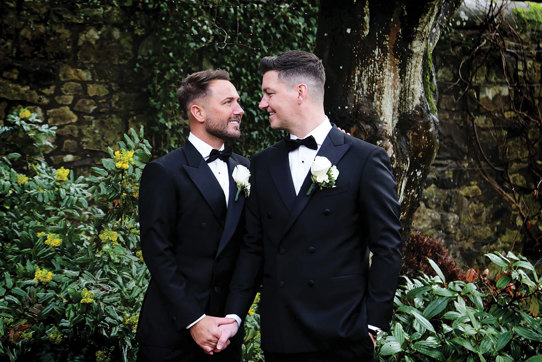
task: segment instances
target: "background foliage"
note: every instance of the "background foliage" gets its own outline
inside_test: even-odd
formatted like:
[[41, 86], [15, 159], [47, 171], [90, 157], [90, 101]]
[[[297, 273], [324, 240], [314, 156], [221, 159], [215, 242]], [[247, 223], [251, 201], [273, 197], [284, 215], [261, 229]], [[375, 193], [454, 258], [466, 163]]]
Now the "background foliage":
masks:
[[258, 68], [261, 58], [292, 49], [312, 51], [315, 43], [317, 20], [318, 2], [290, 0], [279, 2], [265, 0], [246, 2], [240, 0], [227, 2], [213, 1], [208, 2], [167, 0], [158, 2], [150, 0], [143, 0], [141, 6], [151, 12], [156, 20], [151, 26], [150, 33], [155, 34], [144, 41], [136, 69], [149, 79], [146, 89], [150, 96], [149, 119], [155, 119], [151, 125], [152, 141], [157, 154], [179, 146], [186, 134], [187, 126], [179, 127], [179, 121], [183, 116], [178, 108], [175, 92], [182, 78], [193, 72], [208, 68], [220, 68], [228, 71], [240, 95], [245, 113], [242, 127], [243, 135], [240, 143], [236, 144], [236, 151], [250, 156], [275, 142], [282, 134], [269, 130], [267, 114], [256, 107], [261, 98], [261, 75]]

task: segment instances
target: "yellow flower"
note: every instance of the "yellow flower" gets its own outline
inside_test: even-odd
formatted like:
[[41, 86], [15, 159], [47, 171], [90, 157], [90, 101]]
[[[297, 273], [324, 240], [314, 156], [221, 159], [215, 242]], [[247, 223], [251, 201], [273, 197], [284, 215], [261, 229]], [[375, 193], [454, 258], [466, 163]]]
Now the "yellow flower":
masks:
[[136, 332], [137, 328], [139, 317], [138, 315], [135, 315], [125, 319], [125, 324], [131, 326], [132, 331]]
[[105, 241], [110, 240], [114, 242], [116, 242], [118, 239], [118, 233], [110, 229], [106, 229], [100, 234], [99, 235], [100, 240]]
[[62, 167], [56, 171], [56, 180], [59, 181], [63, 181], [67, 180], [67, 178], [70, 172], [70, 170], [63, 167]]
[[37, 268], [35, 272], [35, 275], [34, 280], [40, 282], [45, 283], [49, 283], [52, 279], [54, 276], [54, 274], [46, 269], [45, 268], [43, 269]]
[[43, 232], [38, 232], [37, 235], [39, 237], [43, 236], [44, 235], [46, 234]]
[[31, 112], [28, 109], [24, 108], [20, 110], [19, 114], [19, 118], [23, 119], [26, 118], [30, 117], [31, 116]]
[[18, 174], [17, 177], [17, 183], [20, 185], [22, 185], [27, 182], [29, 178], [28, 177], [24, 175]]
[[142, 261], [144, 260], [142, 255], [142, 251], [140, 250], [136, 252], [136, 256]]
[[56, 234], [49, 234], [48, 233], [47, 238], [44, 243], [46, 245], [52, 246], [53, 247], [57, 247], [61, 245], [62, 243], [62, 239]]
[[60, 331], [59, 331], [57, 327], [53, 327], [50, 333], [47, 335], [50, 341], [54, 344], [60, 344], [60, 343], [62, 340], [62, 335]]
[[116, 167], [120, 169], [128, 169], [130, 166], [130, 164], [134, 164], [133, 155], [134, 155], [134, 151], [128, 151], [124, 149], [120, 150], [122, 151], [115, 151], [114, 156], [114, 158], [116, 163]]
[[94, 294], [91, 292], [86, 288], [84, 288], [81, 292], [81, 298], [82, 296], [80, 303], [85, 304], [89, 304], [94, 302]]
[[139, 196], [139, 189], [138, 187], [134, 187], [132, 191], [132, 195], [134, 198], [138, 198]]

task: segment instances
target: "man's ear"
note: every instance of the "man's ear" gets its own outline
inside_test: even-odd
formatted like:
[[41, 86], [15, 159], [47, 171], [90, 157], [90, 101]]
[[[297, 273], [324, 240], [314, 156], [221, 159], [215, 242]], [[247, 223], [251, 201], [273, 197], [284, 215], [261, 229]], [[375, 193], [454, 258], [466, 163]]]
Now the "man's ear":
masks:
[[300, 84], [298, 84], [296, 88], [297, 92], [297, 100], [298, 104], [300, 104], [307, 98], [308, 94], [308, 88], [306, 84], [302, 83]]
[[189, 111], [195, 120], [201, 123], [203, 123], [205, 119], [206, 116], [205, 111], [201, 106], [196, 104], [192, 104], [189, 108]]

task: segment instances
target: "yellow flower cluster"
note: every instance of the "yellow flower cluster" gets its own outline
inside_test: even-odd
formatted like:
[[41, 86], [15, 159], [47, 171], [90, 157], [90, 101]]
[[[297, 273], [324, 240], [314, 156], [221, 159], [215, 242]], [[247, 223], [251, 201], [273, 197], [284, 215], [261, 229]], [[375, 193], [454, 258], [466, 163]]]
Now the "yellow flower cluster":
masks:
[[43, 269], [37, 268], [35, 272], [35, 275], [34, 280], [39, 282], [46, 283], [50, 282], [54, 276], [54, 274], [46, 269], [45, 268]]
[[23, 119], [26, 118], [30, 117], [31, 116], [31, 112], [28, 109], [24, 108], [20, 110], [19, 114], [19, 118]]
[[80, 303], [87, 304], [93, 303], [94, 301], [94, 294], [86, 289], [88, 288], [84, 288], [81, 292], [81, 298], [82, 296]]
[[144, 260], [143, 258], [142, 251], [140, 250], [136, 252], [136, 256], [142, 261]]
[[116, 164], [116, 167], [120, 169], [128, 169], [130, 166], [130, 164], [134, 164], [133, 155], [134, 155], [134, 151], [128, 151], [124, 149], [120, 150], [122, 151], [115, 151], [114, 156]]
[[70, 170], [63, 167], [62, 167], [56, 171], [56, 180], [59, 181], [63, 181], [67, 180], [67, 178], [70, 172]]
[[104, 242], [108, 240], [112, 241], [112, 246], [121, 245], [117, 242], [118, 238], [118, 233], [110, 229], [106, 229], [100, 234], [99, 235], [100, 240], [101, 240]]
[[125, 319], [125, 324], [130, 326], [133, 332], [137, 330], [137, 328], [139, 317], [138, 315], [135, 315]]
[[47, 238], [44, 243], [46, 245], [52, 246], [53, 247], [57, 247], [61, 245], [62, 243], [62, 239], [56, 234], [47, 234]]
[[253, 303], [250, 308], [248, 312], [249, 315], [252, 316], [254, 315], [258, 306], [260, 299], [260, 293], [257, 293], [253, 302]]
[[43, 236], [44, 235], [46, 234], [43, 232], [38, 232], [37, 235], [39, 237]]
[[22, 185], [27, 182], [29, 178], [28, 177], [24, 175], [18, 174], [17, 177], [17, 183], [20, 185]]
[[60, 343], [62, 340], [62, 335], [60, 331], [59, 331], [57, 327], [53, 327], [50, 333], [47, 335], [50, 341], [54, 344], [60, 344]]

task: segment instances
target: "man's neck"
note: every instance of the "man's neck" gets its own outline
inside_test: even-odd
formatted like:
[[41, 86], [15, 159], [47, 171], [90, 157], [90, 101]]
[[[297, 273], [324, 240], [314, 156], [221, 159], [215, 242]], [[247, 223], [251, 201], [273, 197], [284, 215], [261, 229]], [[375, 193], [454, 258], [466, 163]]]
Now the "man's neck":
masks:
[[223, 140], [219, 138], [209, 134], [209, 133], [191, 129], [191, 133], [193, 134], [202, 141], [209, 145], [210, 146], [215, 149], [221, 149], [224, 144]]
[[294, 128], [288, 130], [291, 134], [299, 138], [304, 138], [322, 123], [326, 118], [325, 112], [314, 112], [314, 114], [304, 114]]

